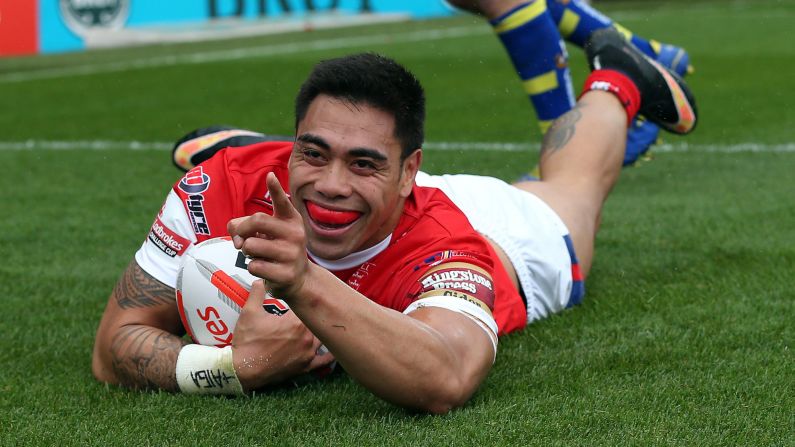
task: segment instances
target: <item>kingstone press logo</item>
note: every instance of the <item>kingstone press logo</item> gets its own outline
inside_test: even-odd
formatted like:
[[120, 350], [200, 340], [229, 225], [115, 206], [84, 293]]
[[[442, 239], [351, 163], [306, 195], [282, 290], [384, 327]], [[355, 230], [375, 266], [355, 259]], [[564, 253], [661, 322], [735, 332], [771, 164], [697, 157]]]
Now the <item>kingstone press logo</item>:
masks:
[[81, 36], [97, 30], [110, 30], [121, 29], [126, 22], [129, 15], [129, 0], [59, 0], [60, 12], [66, 24], [72, 31]]

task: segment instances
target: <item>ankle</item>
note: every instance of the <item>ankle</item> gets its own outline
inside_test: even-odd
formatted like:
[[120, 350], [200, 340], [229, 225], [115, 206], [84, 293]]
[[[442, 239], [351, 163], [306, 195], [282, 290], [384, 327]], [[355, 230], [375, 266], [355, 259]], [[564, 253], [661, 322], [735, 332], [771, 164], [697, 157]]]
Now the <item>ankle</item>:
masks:
[[637, 114], [641, 103], [641, 96], [638, 88], [632, 80], [624, 74], [615, 70], [603, 69], [593, 71], [585, 81], [581, 96], [591, 91], [604, 91], [613, 95], [618, 99], [626, 114], [628, 127]]

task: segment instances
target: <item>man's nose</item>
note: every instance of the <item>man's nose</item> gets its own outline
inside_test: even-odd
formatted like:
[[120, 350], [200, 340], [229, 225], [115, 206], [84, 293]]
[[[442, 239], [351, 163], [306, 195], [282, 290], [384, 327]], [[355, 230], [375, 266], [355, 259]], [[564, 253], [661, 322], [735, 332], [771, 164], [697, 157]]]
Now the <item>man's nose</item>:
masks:
[[350, 173], [343, 161], [334, 161], [325, 166], [325, 167], [316, 181], [314, 187], [317, 192], [329, 198], [347, 197], [351, 195], [352, 191], [350, 180]]

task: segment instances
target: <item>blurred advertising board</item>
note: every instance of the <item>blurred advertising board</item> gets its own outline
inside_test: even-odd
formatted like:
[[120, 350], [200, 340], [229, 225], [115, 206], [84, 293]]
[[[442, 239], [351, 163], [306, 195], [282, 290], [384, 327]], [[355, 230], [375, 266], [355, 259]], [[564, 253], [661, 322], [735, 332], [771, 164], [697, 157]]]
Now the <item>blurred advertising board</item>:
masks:
[[295, 30], [414, 18], [428, 18], [453, 14], [440, 0], [0, 0], [0, 56], [74, 51], [95, 48], [162, 42], [201, 40], [262, 34]]

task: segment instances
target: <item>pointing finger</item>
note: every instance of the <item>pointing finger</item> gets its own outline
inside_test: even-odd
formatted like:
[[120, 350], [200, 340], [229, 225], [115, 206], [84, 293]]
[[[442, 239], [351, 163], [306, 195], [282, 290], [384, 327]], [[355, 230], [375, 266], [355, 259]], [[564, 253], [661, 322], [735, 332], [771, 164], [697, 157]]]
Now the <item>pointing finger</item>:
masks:
[[278, 218], [287, 218], [291, 217], [297, 212], [291, 202], [288, 196], [279, 182], [275, 174], [271, 172], [267, 175], [266, 180], [267, 187], [274, 205], [274, 216]]

